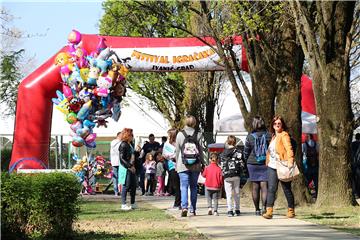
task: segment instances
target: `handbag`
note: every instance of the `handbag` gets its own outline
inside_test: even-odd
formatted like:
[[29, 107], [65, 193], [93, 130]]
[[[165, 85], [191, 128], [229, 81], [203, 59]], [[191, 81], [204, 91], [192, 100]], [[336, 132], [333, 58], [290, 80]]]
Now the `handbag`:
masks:
[[288, 161], [283, 161], [277, 160], [276, 163], [277, 173], [278, 179], [284, 182], [289, 182], [296, 178], [299, 174], [299, 170], [297, 165], [295, 162], [293, 166], [294, 167], [288, 168], [287, 162], [288, 164]]

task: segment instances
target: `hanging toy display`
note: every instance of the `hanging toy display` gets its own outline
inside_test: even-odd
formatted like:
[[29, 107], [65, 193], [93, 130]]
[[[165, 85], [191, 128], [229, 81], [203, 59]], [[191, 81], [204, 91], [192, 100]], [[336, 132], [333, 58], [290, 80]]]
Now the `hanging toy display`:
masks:
[[93, 127], [107, 127], [107, 118], [112, 117], [115, 121], [119, 120], [121, 113], [120, 103], [126, 92], [126, 77], [128, 70], [124, 65], [109, 58], [111, 50], [106, 44], [106, 39], [99, 36], [99, 42], [95, 50], [88, 55], [86, 50], [82, 46], [82, 37], [80, 32], [76, 30], [72, 30], [68, 36], [68, 48], [66, 52], [60, 52], [55, 59], [55, 65], [59, 66], [63, 86], [62, 91], [57, 91], [58, 98], [53, 98], [52, 100], [58, 110], [62, 112], [66, 120], [70, 125], [73, 146], [78, 147], [85, 146], [92, 149], [96, 147], [96, 136], [93, 132]]

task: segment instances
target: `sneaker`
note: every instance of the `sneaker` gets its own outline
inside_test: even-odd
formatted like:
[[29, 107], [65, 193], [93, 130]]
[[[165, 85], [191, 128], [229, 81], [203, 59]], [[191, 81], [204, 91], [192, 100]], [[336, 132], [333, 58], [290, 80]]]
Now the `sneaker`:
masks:
[[196, 214], [197, 216], [196, 211], [193, 211], [191, 212], [193, 216], [196, 216]]
[[256, 216], [261, 216], [262, 215], [260, 210], [256, 210], [255, 213]]
[[240, 216], [240, 210], [235, 210], [235, 212], [236, 216]]
[[215, 210], [213, 215], [215, 216], [219, 216], [219, 213], [216, 211]]
[[183, 209], [181, 213], [181, 217], [187, 217], [188, 210], [187, 209]]
[[208, 210], [208, 215], [213, 215], [212, 210], [210, 207]]
[[234, 212], [232, 211], [228, 211], [227, 216], [229, 217], [233, 217], [234, 216]]
[[127, 206], [126, 204], [122, 204], [121, 206], [121, 210], [126, 211], [128, 211], [132, 209], [131, 206]]
[[138, 207], [136, 203], [132, 204], [131, 205], [131, 209], [138, 209]]

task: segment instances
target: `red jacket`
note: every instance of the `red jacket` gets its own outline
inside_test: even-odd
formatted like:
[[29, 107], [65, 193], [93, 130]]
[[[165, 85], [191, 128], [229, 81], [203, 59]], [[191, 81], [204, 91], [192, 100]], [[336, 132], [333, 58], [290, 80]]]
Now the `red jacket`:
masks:
[[202, 174], [203, 177], [206, 178], [205, 183], [205, 187], [206, 185], [207, 189], [214, 190], [220, 190], [223, 184], [223, 180], [222, 171], [220, 167], [215, 163], [211, 163], [210, 165], [206, 167]]

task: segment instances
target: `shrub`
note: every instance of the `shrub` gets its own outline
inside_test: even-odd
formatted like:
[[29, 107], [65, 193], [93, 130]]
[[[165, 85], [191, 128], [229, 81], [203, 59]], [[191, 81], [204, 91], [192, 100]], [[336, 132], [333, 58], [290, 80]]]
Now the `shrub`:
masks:
[[76, 219], [79, 212], [79, 194], [81, 186], [74, 175], [63, 173], [53, 173], [49, 174], [37, 174], [33, 175], [15, 174], [1, 174], [2, 185], [1, 189], [2, 201], [1, 205], [2, 209], [1, 221], [2, 234], [4, 237], [8, 235], [11, 238], [39, 237], [50, 238], [63, 238], [72, 234], [72, 224]]
[[1, 171], [5, 171], [4, 172], [8, 171], [9, 167], [9, 165], [11, 158], [12, 149], [6, 148], [5, 148], [1, 150]]

